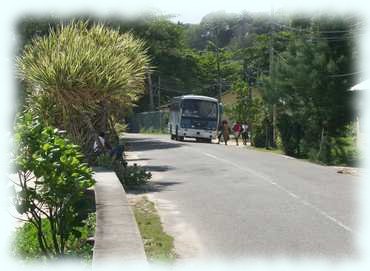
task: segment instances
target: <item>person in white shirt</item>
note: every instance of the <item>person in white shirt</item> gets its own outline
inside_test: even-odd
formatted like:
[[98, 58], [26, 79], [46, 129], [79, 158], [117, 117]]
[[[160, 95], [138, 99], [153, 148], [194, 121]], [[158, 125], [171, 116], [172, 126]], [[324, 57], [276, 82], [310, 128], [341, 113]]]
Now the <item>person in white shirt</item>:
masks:
[[118, 145], [113, 148], [111, 146], [107, 140], [105, 138], [105, 134], [104, 132], [100, 132], [98, 137], [95, 141], [93, 146], [94, 152], [97, 156], [98, 156], [104, 153], [109, 154], [112, 159], [115, 160], [119, 159], [123, 159], [124, 151], [124, 146], [122, 145]]
[[94, 153], [98, 155], [102, 154], [106, 149], [107, 147], [106, 145], [105, 134], [104, 132], [100, 132], [98, 137], [97, 140], [95, 140], [93, 147]]
[[246, 145], [248, 137], [248, 125], [245, 123], [243, 123], [242, 126], [242, 135], [243, 145]]

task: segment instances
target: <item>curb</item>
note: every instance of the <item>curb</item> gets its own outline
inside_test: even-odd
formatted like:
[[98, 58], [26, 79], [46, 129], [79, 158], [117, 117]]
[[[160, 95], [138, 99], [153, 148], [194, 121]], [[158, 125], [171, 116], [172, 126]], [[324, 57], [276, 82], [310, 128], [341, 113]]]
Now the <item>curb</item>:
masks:
[[99, 266], [103, 263], [114, 261], [118, 263], [126, 263], [129, 261], [147, 261], [142, 240], [133, 214], [128, 202], [125, 190], [113, 171], [95, 169], [94, 175], [96, 181], [95, 188], [96, 212], [96, 223], [95, 240], [92, 263], [93, 267]]

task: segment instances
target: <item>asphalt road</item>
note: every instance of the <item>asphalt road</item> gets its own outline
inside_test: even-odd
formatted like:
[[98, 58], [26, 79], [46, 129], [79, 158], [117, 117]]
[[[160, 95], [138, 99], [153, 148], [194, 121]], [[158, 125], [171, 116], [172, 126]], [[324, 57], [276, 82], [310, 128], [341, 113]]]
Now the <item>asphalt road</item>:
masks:
[[[161, 202], [168, 202], [172, 209], [173, 216], [179, 215], [186, 226], [180, 230], [184, 232], [192, 231], [202, 249], [202, 255], [222, 257], [306, 257], [339, 259], [345, 259], [356, 255], [356, 246], [355, 239], [357, 220], [356, 189], [360, 182], [359, 178], [349, 175], [338, 174], [334, 168], [322, 166], [272, 153], [257, 151], [241, 147], [202, 143], [170, 141], [167, 136], [126, 134], [129, 150], [137, 155], [135, 162], [142, 163], [157, 176], [153, 181], [155, 184], [154, 195]], [[168, 218], [167, 212], [166, 224], [177, 223], [175, 219]]]

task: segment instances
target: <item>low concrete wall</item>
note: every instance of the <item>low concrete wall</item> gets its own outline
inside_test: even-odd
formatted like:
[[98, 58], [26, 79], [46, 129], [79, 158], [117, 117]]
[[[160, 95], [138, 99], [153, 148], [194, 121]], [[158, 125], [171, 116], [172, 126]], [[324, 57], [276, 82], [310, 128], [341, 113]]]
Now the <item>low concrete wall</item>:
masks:
[[143, 243], [134, 217], [128, 202], [125, 191], [116, 175], [113, 171], [103, 171], [95, 168], [94, 177], [96, 181], [95, 188], [96, 212], [96, 223], [95, 242], [93, 256], [93, 266], [101, 265], [102, 263], [109, 262], [146, 261]]

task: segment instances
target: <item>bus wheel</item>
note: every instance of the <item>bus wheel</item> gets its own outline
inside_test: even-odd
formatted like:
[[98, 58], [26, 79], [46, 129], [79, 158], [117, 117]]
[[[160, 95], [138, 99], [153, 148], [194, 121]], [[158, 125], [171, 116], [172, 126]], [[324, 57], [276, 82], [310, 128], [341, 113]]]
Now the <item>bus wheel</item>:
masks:
[[172, 133], [172, 125], [170, 125], [170, 139], [173, 140], [174, 139], [174, 135]]
[[177, 141], [181, 139], [179, 139], [178, 131], [178, 127], [176, 127], [175, 141], [176, 139]]
[[206, 142], [211, 144], [212, 143], [212, 139], [206, 139]]

